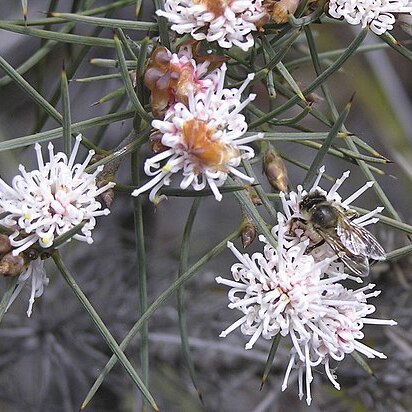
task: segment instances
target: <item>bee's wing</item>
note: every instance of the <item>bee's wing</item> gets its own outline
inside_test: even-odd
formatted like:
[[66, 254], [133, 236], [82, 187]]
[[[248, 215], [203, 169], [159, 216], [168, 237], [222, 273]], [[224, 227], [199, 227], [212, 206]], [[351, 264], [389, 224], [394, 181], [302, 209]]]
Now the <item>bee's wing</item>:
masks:
[[368, 276], [369, 272], [369, 264], [368, 260], [366, 256], [361, 254], [355, 254], [345, 245], [343, 243], [339, 236], [332, 236], [325, 234], [327, 233], [318, 232], [326, 242], [330, 246], [345, 265], [348, 268], [356, 275], [363, 277]]
[[385, 260], [385, 252], [383, 248], [372, 234], [366, 229], [349, 220], [345, 215], [340, 220], [336, 230], [339, 237], [345, 247], [355, 255], [361, 255], [376, 260]]
[[361, 255], [357, 255], [351, 254], [347, 249], [342, 256], [339, 255], [344, 264], [355, 274], [359, 276], [364, 277], [369, 275], [369, 263], [367, 257]]

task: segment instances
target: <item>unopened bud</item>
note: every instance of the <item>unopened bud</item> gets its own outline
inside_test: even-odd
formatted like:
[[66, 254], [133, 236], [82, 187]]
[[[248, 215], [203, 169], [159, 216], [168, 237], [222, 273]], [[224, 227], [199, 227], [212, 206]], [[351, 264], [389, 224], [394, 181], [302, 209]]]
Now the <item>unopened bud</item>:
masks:
[[307, 94], [305, 97], [307, 102], [320, 103], [324, 101], [323, 97], [317, 93], [315, 92], [314, 92]]
[[89, 164], [92, 165], [101, 160], [106, 156], [99, 154], [94, 154], [91, 159]]
[[241, 237], [243, 248], [246, 248], [253, 242], [257, 235], [257, 231], [255, 226], [252, 222], [248, 217], [245, 217], [244, 220], [241, 235]]
[[27, 250], [23, 252], [25, 257], [29, 260], [36, 260], [39, 256], [39, 252], [37, 250], [33, 249], [27, 249]]
[[0, 234], [0, 254], [3, 255], [11, 251], [12, 247], [11, 246], [10, 241], [8, 236], [3, 234]]
[[130, 71], [129, 72], [129, 76], [132, 83], [133, 87], [136, 87], [137, 83], [137, 75], [136, 70], [132, 70]]
[[108, 189], [100, 195], [100, 196], [106, 207], [110, 207], [114, 199], [115, 195], [113, 188], [110, 188]]
[[12, 277], [17, 276], [21, 274], [25, 268], [26, 264], [24, 257], [22, 255], [14, 256], [10, 253], [7, 253], [0, 261], [0, 275], [7, 277]]
[[243, 248], [247, 248], [254, 240], [255, 239], [257, 234], [256, 227], [252, 224], [248, 224], [246, 225], [245, 225], [242, 231], [241, 236]]
[[154, 51], [145, 70], [143, 78], [145, 84], [151, 92], [150, 100], [153, 114], [157, 116], [161, 115], [164, 111], [169, 103], [170, 93], [173, 86], [173, 80], [171, 76], [172, 68], [170, 64], [172, 54], [164, 47], [157, 47]]
[[51, 254], [47, 252], [43, 252], [42, 254], [41, 252], [40, 258], [41, 260], [45, 260], [51, 257]]
[[265, 3], [272, 19], [275, 23], [279, 24], [288, 23], [288, 15], [294, 14], [299, 4], [299, 0], [278, 0], [280, 1], [272, 0], [266, 0]]
[[155, 154], [162, 152], [167, 149], [166, 146], [163, 145], [161, 141], [162, 136], [164, 136], [158, 131], [154, 131], [150, 136], [149, 142], [152, 150]]
[[168, 67], [172, 57], [171, 54], [166, 47], [160, 46], [155, 49], [151, 57], [151, 61], [153, 65], [157, 65], [159, 67]]
[[[102, 172], [99, 173], [96, 178], [96, 185], [99, 189], [109, 184], [114, 181], [116, 172], [119, 165], [112, 163], [113, 164], [108, 163], [110, 164], [106, 164]], [[110, 187], [100, 194], [100, 198], [107, 207], [109, 207], [113, 201], [115, 193], [113, 189]], [[90, 164], [93, 164], [105, 158], [107, 156], [99, 154], [95, 154], [91, 159]]]
[[262, 201], [261, 199], [254, 188], [251, 186], [249, 185], [245, 186], [245, 187], [247, 191], [249, 198], [253, 204], [254, 206], [258, 206], [262, 205]]
[[263, 170], [269, 182], [273, 188], [279, 191], [287, 192], [288, 188], [288, 176], [286, 167], [283, 160], [272, 145], [268, 145], [268, 147], [263, 156]]

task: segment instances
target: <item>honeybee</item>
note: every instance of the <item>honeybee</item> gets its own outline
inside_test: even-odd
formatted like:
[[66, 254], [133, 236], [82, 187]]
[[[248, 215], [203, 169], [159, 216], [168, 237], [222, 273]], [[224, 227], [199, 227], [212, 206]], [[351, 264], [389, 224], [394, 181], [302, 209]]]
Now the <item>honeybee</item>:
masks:
[[367, 276], [369, 272], [369, 265], [368, 258], [376, 260], [385, 260], [385, 252], [383, 248], [369, 231], [352, 221], [357, 215], [356, 211], [349, 209], [347, 210], [332, 201], [328, 201], [324, 195], [317, 191], [305, 195], [299, 204], [300, 213], [303, 219], [298, 219], [313, 236], [309, 236], [316, 246], [324, 242], [328, 244], [347, 267], [355, 274], [361, 276]]

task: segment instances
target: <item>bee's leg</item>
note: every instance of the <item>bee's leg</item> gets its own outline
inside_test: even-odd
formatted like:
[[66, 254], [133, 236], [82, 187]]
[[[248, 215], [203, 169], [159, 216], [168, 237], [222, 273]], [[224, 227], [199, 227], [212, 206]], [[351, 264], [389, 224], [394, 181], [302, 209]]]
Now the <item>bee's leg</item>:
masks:
[[289, 228], [288, 233], [289, 234], [293, 236], [294, 235], [296, 230], [300, 230], [305, 231], [306, 229], [306, 223], [302, 218], [294, 217], [289, 224]]
[[310, 253], [311, 252], [316, 248], [324, 244], [325, 242], [324, 238], [323, 240], [322, 238], [319, 242], [311, 246], [308, 246], [306, 250], [306, 253]]
[[345, 214], [348, 219], [352, 220], [360, 216], [358, 212], [357, 211], [352, 209], [347, 209], [349, 210], [345, 210]]

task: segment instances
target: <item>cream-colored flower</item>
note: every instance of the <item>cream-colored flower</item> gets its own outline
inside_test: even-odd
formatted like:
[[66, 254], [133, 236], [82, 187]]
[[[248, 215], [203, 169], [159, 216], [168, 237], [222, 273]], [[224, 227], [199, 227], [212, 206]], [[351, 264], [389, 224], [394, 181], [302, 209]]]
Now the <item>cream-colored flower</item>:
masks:
[[103, 170], [100, 166], [92, 175], [84, 171], [95, 153], [91, 150], [84, 162], [75, 164], [75, 160], [81, 140], [81, 134], [76, 139], [73, 150], [69, 158], [61, 152], [55, 154], [51, 143], [49, 143], [49, 162], [44, 162], [40, 144], [35, 145], [38, 164], [38, 169], [29, 172], [20, 164], [19, 169], [21, 174], [14, 177], [10, 186], [0, 179], [0, 209], [9, 214], [0, 221], [2, 225], [15, 230], [9, 237], [13, 250], [13, 254], [17, 255], [36, 243], [45, 248], [51, 247], [55, 237], [65, 233], [80, 223], [85, 223], [79, 234], [75, 234], [73, 238], [91, 243], [92, 239], [91, 232], [95, 225], [97, 216], [109, 214], [109, 209], [102, 209], [101, 205], [95, 198], [115, 185], [111, 182], [99, 189], [96, 184], [96, 176]]
[[358, 0], [354, 1], [342, 0], [330, 0], [328, 11], [331, 16], [338, 19], [343, 18], [350, 24], [355, 25], [361, 24], [362, 27], [370, 26], [371, 30], [376, 34], [380, 35], [392, 29], [396, 21], [394, 14], [403, 13], [412, 14], [412, 2], [409, 0]]
[[369, 358], [385, 358], [385, 355], [362, 343], [364, 335], [362, 331], [364, 324], [387, 325], [396, 325], [394, 321], [368, 318], [375, 310], [374, 306], [368, 303], [368, 299], [380, 295], [378, 291], [367, 293], [376, 286], [372, 284], [356, 290], [348, 289], [339, 282], [349, 277], [344, 271], [344, 264], [336, 262], [337, 257], [328, 257], [316, 262], [313, 255], [307, 253], [308, 239], [297, 243], [286, 239], [284, 217], [278, 213], [279, 224], [273, 232], [277, 242], [276, 248], [268, 244], [264, 238], [260, 238], [265, 244], [263, 253], [241, 254], [232, 243], [227, 244], [238, 260], [231, 268], [233, 280], [217, 277], [216, 281], [231, 288], [228, 293], [229, 308], [239, 310], [243, 315], [219, 335], [224, 338], [238, 327], [244, 335], [252, 336], [244, 348], [251, 349], [259, 338], [270, 339], [279, 334], [290, 339], [291, 349], [289, 362], [281, 389], [286, 390], [292, 368], [298, 369], [298, 383], [300, 399], [306, 391], [306, 403], [311, 404], [312, 367], [324, 365], [326, 375], [335, 388], [340, 388], [331, 370], [330, 362], [341, 362], [347, 354], [356, 351]]
[[236, 46], [246, 51], [255, 44], [252, 33], [257, 30], [268, 18], [268, 13], [261, 0], [166, 0], [164, 10], [157, 10], [157, 15], [162, 16], [172, 23], [171, 29], [180, 34], [190, 33], [195, 40], [206, 40], [210, 42], [217, 41], [220, 46], [224, 48], [229, 48]]
[[240, 113], [247, 104], [254, 99], [256, 95], [250, 94], [242, 103], [241, 98], [242, 93], [254, 76], [250, 74], [243, 84], [239, 89], [230, 89], [224, 88], [226, 66], [223, 65], [214, 72], [213, 77], [217, 80], [216, 87], [194, 93], [193, 88], [188, 89], [188, 106], [181, 102], [175, 104], [167, 111], [164, 120], [154, 120], [151, 125], [161, 133], [160, 141], [165, 149], [146, 161], [144, 167], [145, 173], [152, 178], [148, 183], [133, 191], [132, 195], [136, 196], [150, 189], [149, 199], [155, 203], [161, 199], [156, 195], [161, 187], [170, 185], [172, 176], [180, 172], [183, 177], [180, 183], [180, 188], [185, 189], [192, 185], [194, 190], [201, 190], [209, 186], [218, 201], [223, 198], [218, 188], [224, 184], [229, 174], [239, 177], [247, 182], [252, 183], [254, 179], [241, 172], [238, 168], [242, 159], [249, 159], [254, 157], [254, 150], [246, 144], [262, 137], [262, 134], [244, 137], [248, 127], [244, 116]]

